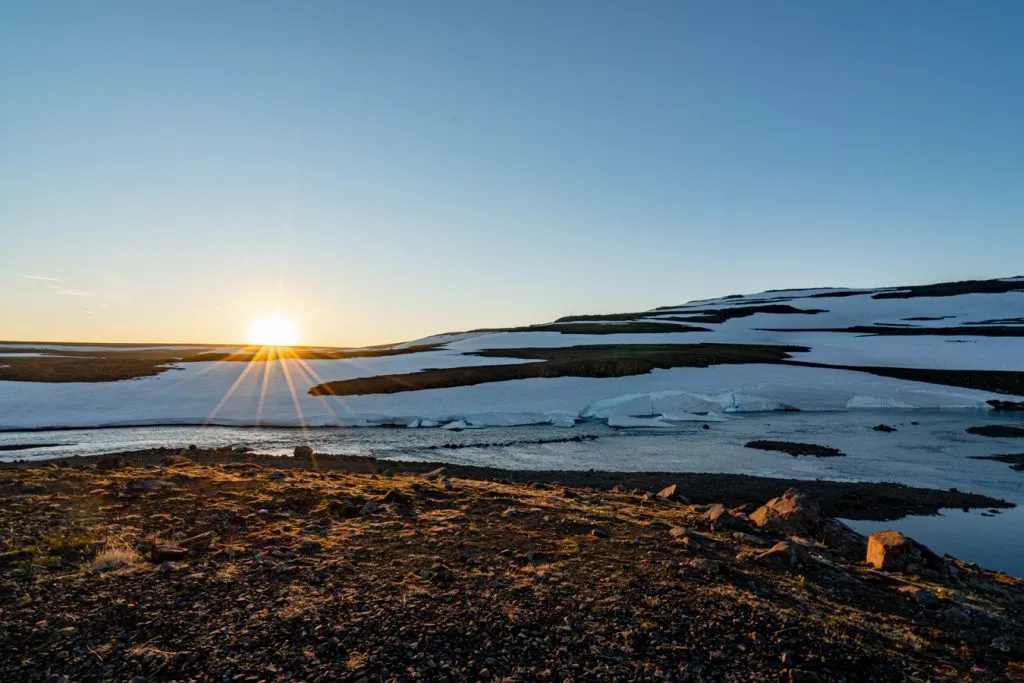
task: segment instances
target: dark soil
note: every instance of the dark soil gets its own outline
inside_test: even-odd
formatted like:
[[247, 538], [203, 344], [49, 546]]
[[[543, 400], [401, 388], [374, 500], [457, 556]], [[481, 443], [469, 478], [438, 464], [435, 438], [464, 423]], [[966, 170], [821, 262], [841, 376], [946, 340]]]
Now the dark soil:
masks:
[[940, 297], [955, 296], [963, 294], [978, 294], [1001, 293], [1016, 291], [1024, 291], [1024, 280], [1011, 281], [995, 279], [996, 280], [974, 280], [897, 288], [897, 290], [877, 293], [872, 296], [876, 299], [887, 299], [929, 297]]
[[1024, 395], [1024, 372], [1020, 371], [947, 370], [941, 369], [906, 368], [878, 366], [860, 366], [824, 364], [784, 359], [783, 364], [855, 371], [881, 376], [940, 385], [960, 387], [1013, 395]]
[[376, 376], [329, 382], [315, 386], [308, 393], [315, 395], [353, 395], [393, 393], [470, 385], [530, 378], [579, 377], [617, 377], [645, 374], [653, 370], [677, 367], [704, 367], [721, 364], [776, 362], [788, 358], [790, 353], [803, 351], [805, 347], [728, 344], [667, 345], [596, 345], [554, 348], [488, 349], [471, 354], [486, 357], [528, 359], [542, 361], [534, 363], [430, 369], [414, 373]]
[[823, 309], [801, 309], [785, 304], [767, 304], [769, 305], [737, 306], [715, 309], [703, 309], [693, 315], [670, 318], [677, 321], [701, 323], [722, 323], [731, 319], [748, 317], [758, 313], [762, 313], [778, 315], [788, 315], [797, 314], [812, 315], [827, 312]]
[[558, 332], [564, 334], [631, 334], [664, 333], [709, 332], [709, 328], [687, 325], [681, 325], [670, 322], [637, 321], [633, 322], [593, 323], [554, 323], [515, 328], [508, 328], [508, 332]]
[[847, 455], [838, 449], [814, 444], [781, 441], [761, 440], [754, 440], [745, 444], [746, 447], [763, 450], [784, 452], [793, 456], [840, 457]]
[[0, 365], [0, 380], [59, 383], [64, 382], [103, 382], [127, 380], [156, 375], [171, 369], [180, 369], [177, 364], [193, 362], [271, 362], [281, 359], [343, 359], [400, 355], [441, 349], [440, 343], [397, 348], [374, 348], [351, 350], [326, 350], [318, 348], [292, 347], [244, 347], [232, 353], [212, 352], [200, 347], [184, 349], [161, 349], [153, 348], [118, 350], [58, 350], [11, 347], [7, 350], [22, 352], [41, 352], [49, 355], [32, 357], [5, 357]]
[[970, 427], [966, 431], [971, 434], [989, 437], [1014, 438], [1012, 437], [1024, 438], [1024, 428], [1007, 425], [987, 425], [983, 426]]
[[861, 325], [842, 328], [764, 328], [760, 331], [779, 332], [819, 332], [852, 333], [883, 336], [971, 336], [994, 337], [1024, 337], [1024, 327], [1004, 326], [935, 327], [878, 325]]
[[[313, 471], [296, 465], [280, 469], [242, 462], [211, 466], [181, 460], [169, 467], [0, 469], [0, 508], [6, 511], [0, 570], [0, 681], [452, 681], [896, 681], [998, 680], [1024, 673], [1024, 581], [947, 559], [947, 574], [890, 574], [866, 569], [860, 556], [808, 538], [799, 565], [776, 566], [755, 557], [783, 537], [734, 516], [736, 531], [712, 527], [703, 508], [628, 493], [451, 478]], [[148, 562], [166, 546], [179, 561]], [[371, 502], [377, 508], [364, 516], [352, 511]]]
[[1024, 453], [1017, 454], [1008, 454], [988, 456], [968, 456], [972, 459], [987, 460], [1000, 462], [1009, 464], [1013, 470], [1020, 471], [1024, 471]]

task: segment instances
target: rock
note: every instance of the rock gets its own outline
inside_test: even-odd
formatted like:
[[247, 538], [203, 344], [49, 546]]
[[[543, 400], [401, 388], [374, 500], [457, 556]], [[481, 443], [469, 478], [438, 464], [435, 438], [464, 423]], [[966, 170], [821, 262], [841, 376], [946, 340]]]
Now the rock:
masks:
[[971, 434], [999, 438], [1024, 437], [1024, 427], [1017, 427], [1009, 425], [986, 425], [977, 427], [969, 427], [966, 431]]
[[807, 562], [810, 558], [805, 548], [799, 544], [782, 541], [776, 544], [767, 550], [754, 556], [755, 560], [761, 563], [786, 568], [798, 566]]
[[186, 455], [189, 451], [183, 449], [182, 451], [176, 454], [169, 455], [165, 460], [165, 464], [170, 467], [182, 466], [186, 466], [194, 464], [194, 461]]
[[718, 504], [712, 504], [705, 513], [705, 517], [711, 524], [713, 528], [718, 528], [738, 531], [748, 527], [746, 523], [741, 519], [734, 516], [724, 505]]
[[380, 507], [378, 503], [374, 501], [367, 501], [359, 512], [359, 516], [367, 516], [376, 512], [379, 511]]
[[789, 683], [816, 683], [820, 680], [818, 675], [815, 673], [810, 671], [797, 669], [789, 669]]
[[880, 432], [889, 433], [897, 431], [897, 428], [884, 424], [880, 424], [871, 428], [875, 431]]
[[669, 529], [669, 534], [672, 538], [676, 539], [691, 538], [692, 536], [691, 532], [687, 528], [676, 526]]
[[309, 555], [316, 554], [322, 550], [322, 545], [320, 542], [312, 540], [305, 540], [300, 545], [300, 552]]
[[359, 503], [349, 500], [338, 500], [334, 499], [328, 501], [326, 506], [328, 514], [334, 517], [345, 519], [353, 518], [360, 515], [362, 507]]
[[305, 445], [296, 446], [293, 452], [294, 457], [297, 459], [311, 460], [313, 458], [314, 452], [311, 446]]
[[155, 546], [150, 553], [150, 558], [154, 563], [158, 563], [182, 560], [187, 556], [188, 550], [184, 548], [168, 546]]
[[950, 620], [956, 623], [965, 625], [971, 623], [972, 619], [971, 615], [964, 609], [957, 607], [952, 607], [945, 612], [946, 617]]
[[423, 477], [428, 480], [441, 480], [445, 478], [447, 473], [444, 467], [440, 467], [427, 473], [423, 474]]
[[213, 537], [213, 532], [205, 532], [190, 537], [180, 541], [178, 546], [189, 549], [196, 548], [204, 548], [209, 546]]
[[170, 482], [153, 479], [141, 479], [129, 481], [126, 487], [127, 491], [132, 492], [144, 492], [174, 489], [178, 487], [174, 483]]
[[876, 568], [891, 571], [904, 571], [915, 555], [913, 543], [899, 532], [891, 529], [874, 533], [868, 538], [866, 561]]
[[389, 489], [381, 499], [381, 502], [385, 504], [394, 504], [406, 507], [407, 508], [411, 506], [411, 501], [402, 493], [394, 489]]
[[284, 481], [287, 477], [286, 473], [282, 471], [278, 470], [274, 470], [267, 475], [268, 479], [275, 482], [279, 482]]
[[898, 592], [912, 599], [923, 607], [928, 608], [936, 607], [940, 602], [937, 596], [929, 590], [914, 586], [899, 586]]
[[656, 494], [657, 498], [668, 501], [672, 501], [685, 503], [689, 502], [679, 493], [677, 484], [673, 484], [664, 488]]
[[994, 411], [1024, 411], [1024, 402], [1018, 402], [1002, 400], [988, 400], [987, 404], [991, 406]]
[[811, 535], [821, 518], [820, 510], [815, 502], [793, 489], [789, 489], [782, 496], [772, 499], [751, 514], [750, 519], [752, 523], [761, 528], [787, 535]]

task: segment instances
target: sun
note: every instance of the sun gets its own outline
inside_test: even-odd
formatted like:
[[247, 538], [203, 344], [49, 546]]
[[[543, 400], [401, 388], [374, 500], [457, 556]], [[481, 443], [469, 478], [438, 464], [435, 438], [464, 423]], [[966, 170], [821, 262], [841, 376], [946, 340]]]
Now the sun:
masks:
[[298, 330], [294, 324], [284, 316], [278, 315], [268, 315], [256, 319], [247, 329], [246, 336], [248, 344], [263, 346], [292, 346], [298, 341]]

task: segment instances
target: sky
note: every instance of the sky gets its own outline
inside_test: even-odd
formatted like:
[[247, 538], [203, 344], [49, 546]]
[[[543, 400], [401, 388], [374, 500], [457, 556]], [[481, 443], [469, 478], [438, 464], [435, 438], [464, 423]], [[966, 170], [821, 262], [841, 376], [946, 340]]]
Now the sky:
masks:
[[295, 321], [305, 344], [351, 346], [407, 340], [439, 332], [542, 322], [570, 314], [641, 310], [702, 298], [788, 287], [896, 285], [1017, 275], [1024, 271], [1024, 3], [1015, 0], [822, 2], [531, 0], [114, 2], [0, 3], [0, 340], [236, 343], [255, 317], [277, 312]]

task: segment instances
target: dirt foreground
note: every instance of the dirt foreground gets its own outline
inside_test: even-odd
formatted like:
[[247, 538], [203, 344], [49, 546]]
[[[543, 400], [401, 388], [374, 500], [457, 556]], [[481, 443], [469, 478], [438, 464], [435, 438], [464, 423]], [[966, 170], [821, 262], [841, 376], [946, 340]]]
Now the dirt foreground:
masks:
[[[213, 463], [174, 454], [145, 465], [114, 458], [0, 469], [0, 681], [477, 681], [831, 681], [1024, 680], [1024, 581], [949, 558], [923, 559], [900, 572], [876, 570], [864, 563], [865, 540], [820, 513], [811, 500], [801, 513], [807, 534], [755, 522], [763, 497], [733, 510], [684, 501], [679, 494], [663, 497], [631, 491], [461, 478], [453, 471], [421, 473], [352, 472], [340, 465], [315, 471], [296, 459], [265, 460], [229, 452]], [[370, 469], [364, 460], [349, 459], [349, 470]]]

